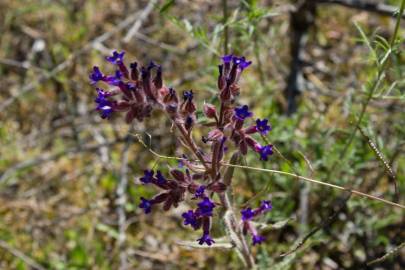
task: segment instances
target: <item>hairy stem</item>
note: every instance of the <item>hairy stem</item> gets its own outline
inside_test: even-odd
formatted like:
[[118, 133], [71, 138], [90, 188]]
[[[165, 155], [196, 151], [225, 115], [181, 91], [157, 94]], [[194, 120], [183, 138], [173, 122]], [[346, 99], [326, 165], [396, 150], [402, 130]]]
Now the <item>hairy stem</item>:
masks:
[[[236, 247], [242, 256], [245, 263], [248, 269], [255, 269], [255, 264], [254, 259], [246, 242], [246, 240], [242, 232], [238, 227], [237, 222], [233, 208], [231, 204], [228, 196], [226, 193], [227, 192], [219, 194], [220, 200], [225, 210], [225, 213], [229, 213], [229, 222], [225, 222], [230, 235], [231, 240], [236, 243]], [[233, 239], [236, 237], [238, 239]]]

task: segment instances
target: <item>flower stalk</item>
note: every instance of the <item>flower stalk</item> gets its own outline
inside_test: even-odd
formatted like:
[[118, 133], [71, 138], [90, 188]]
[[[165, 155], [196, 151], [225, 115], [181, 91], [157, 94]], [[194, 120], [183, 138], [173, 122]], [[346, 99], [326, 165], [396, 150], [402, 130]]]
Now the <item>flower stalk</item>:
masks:
[[[231, 54], [221, 57], [222, 63], [219, 67], [218, 86], [218, 95], [220, 102], [219, 110], [212, 104], [204, 104], [202, 111], [207, 118], [216, 120], [202, 140], [205, 149], [198, 146], [192, 135], [197, 122], [196, 114], [197, 106], [194, 100], [194, 94], [193, 90], [183, 91], [182, 100], [178, 97], [176, 90], [163, 84], [163, 67], [153, 62], [139, 68], [137, 62], [132, 62], [128, 69], [124, 62], [124, 52], [115, 51], [105, 59], [116, 67], [115, 73], [106, 76], [98, 67], [94, 67], [89, 77], [92, 85], [96, 87], [97, 94], [96, 103], [96, 109], [104, 119], [112, 119], [121, 112], [125, 114], [124, 120], [129, 124], [149, 118], [154, 110], [164, 110], [180, 134], [179, 138], [185, 147], [196, 157], [197, 161], [189, 159], [183, 155], [181, 168], [170, 168], [170, 177], [165, 177], [161, 171], [146, 170], [140, 180], [141, 184], [154, 186], [161, 191], [151, 198], [140, 198], [139, 208], [143, 209], [145, 214], [150, 214], [157, 205], [162, 205], [163, 210], [167, 211], [173, 207], [177, 207], [184, 201], [188, 200], [196, 207], [182, 214], [183, 224], [202, 231], [202, 236], [196, 240], [200, 245], [213, 245], [216, 241], [211, 235], [212, 220], [216, 209], [222, 208], [228, 235], [247, 267], [254, 268], [254, 259], [245, 238], [247, 227], [251, 233], [253, 246], [264, 241], [263, 237], [258, 235], [256, 228], [246, 221], [238, 222], [236, 211], [229, 199], [228, 193], [232, 185], [232, 175], [225, 171], [224, 166], [229, 148], [235, 148], [237, 155], [246, 155], [249, 150], [259, 154], [260, 160], [266, 161], [272, 153], [272, 144], [262, 145], [252, 136], [256, 134], [266, 135], [271, 129], [266, 118], [249, 124], [253, 114], [247, 105], [236, 106], [236, 101], [241, 89], [238, 84], [242, 71], [252, 64], [243, 57], [238, 57]], [[107, 85], [110, 89], [104, 90], [101, 85]]]

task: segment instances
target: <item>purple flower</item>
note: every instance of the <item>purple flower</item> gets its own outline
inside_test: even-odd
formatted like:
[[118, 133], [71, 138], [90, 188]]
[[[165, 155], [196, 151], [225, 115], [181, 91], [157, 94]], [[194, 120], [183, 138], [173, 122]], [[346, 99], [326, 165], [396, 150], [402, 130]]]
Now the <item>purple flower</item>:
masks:
[[204, 193], [206, 188], [204, 185], [200, 185], [202, 186], [199, 186], [195, 192], [195, 198], [202, 198], [204, 197]]
[[272, 206], [271, 201], [266, 200], [262, 200], [261, 203], [260, 207], [257, 208], [253, 210], [250, 207], [242, 210], [241, 209], [242, 221], [247, 222], [251, 220], [255, 217], [263, 213], [271, 210], [272, 208]]
[[234, 114], [236, 118], [243, 121], [244, 120], [247, 118], [252, 116], [253, 115], [252, 112], [249, 112], [249, 107], [247, 105], [243, 105], [243, 106], [235, 108], [234, 110]]
[[104, 79], [107, 83], [111, 85], [118, 86], [120, 84], [122, 75], [121, 71], [117, 70], [116, 71], [114, 75], [112, 75], [108, 76]]
[[272, 205], [271, 201], [267, 200], [263, 200], [262, 202], [261, 200], [261, 204], [259, 209], [262, 211], [270, 211], [272, 209]]
[[95, 100], [96, 103], [101, 103], [106, 101], [106, 98], [110, 96], [111, 94], [111, 93], [102, 89], [97, 87], [96, 90], [97, 92], [97, 96]]
[[214, 243], [216, 242], [211, 238], [209, 234], [204, 232], [203, 236], [200, 238], [196, 240], [198, 241], [200, 245], [203, 245], [205, 243], [209, 246], [210, 246]]
[[143, 209], [145, 214], [147, 214], [151, 212], [151, 210], [153, 203], [151, 200], [148, 200], [142, 197], [140, 198], [141, 200], [141, 204], [140, 202], [139, 207]]
[[95, 84], [99, 81], [103, 80], [105, 78], [104, 74], [100, 71], [99, 67], [95, 66], [94, 65], [93, 70], [90, 74], [89, 77], [91, 81], [91, 84]]
[[157, 171], [156, 177], [157, 179], [157, 183], [163, 185], [161, 184], [165, 184], [167, 180], [165, 178], [160, 171]]
[[232, 58], [234, 65], [240, 66], [238, 67], [242, 70], [243, 70], [249, 66], [250, 64], [251, 66], [252, 61], [246, 61], [245, 57], [236, 57], [236, 56]]
[[190, 91], [185, 91], [183, 94], [183, 100], [185, 101], [189, 100], [187, 101], [192, 101], [193, 97], [193, 93], [191, 89]]
[[118, 51], [113, 51], [112, 56], [108, 56], [107, 55], [106, 60], [109, 62], [113, 64], [118, 64], [123, 62], [123, 58], [125, 53], [123, 50], [121, 53], [116, 52]]
[[159, 65], [157, 65], [154, 61], [150, 61], [147, 67], [147, 68], [149, 71], [154, 68], [157, 67], [159, 67]]
[[264, 120], [257, 119], [256, 122], [256, 128], [259, 133], [263, 135], [267, 135], [267, 133], [271, 130], [271, 126], [268, 125], [268, 119], [262, 119]]
[[257, 234], [254, 234], [252, 237], [253, 245], [260, 244], [266, 239], [264, 237]]
[[144, 172], [144, 176], [140, 178], [140, 181], [144, 184], [148, 184], [148, 183], [152, 182], [153, 178], [154, 172], [153, 170], [145, 170]]
[[193, 210], [190, 210], [182, 214], [182, 216], [184, 219], [184, 225], [190, 225], [196, 230], [201, 226], [201, 222], [198, 216]]
[[273, 154], [272, 145], [270, 144], [265, 146], [260, 146], [258, 150], [260, 155], [260, 160], [267, 161], [268, 159], [268, 155], [272, 155]]
[[212, 213], [214, 207], [215, 209], [215, 205], [208, 197], [204, 197], [202, 201], [199, 203], [198, 204], [198, 210], [197, 208], [198, 214], [200, 214], [202, 216], [212, 216]]
[[241, 210], [242, 220], [245, 221], [251, 220], [254, 216], [254, 210], [253, 212], [251, 208], [250, 208], [245, 209]]
[[222, 60], [224, 64], [229, 64], [232, 60], [234, 57], [232, 54], [228, 54], [230, 55], [225, 55], [221, 57]]
[[101, 117], [104, 119], [110, 117], [111, 115], [114, 111], [112, 106], [113, 106], [111, 101], [106, 98], [111, 94], [99, 88], [96, 88], [97, 94], [98, 94], [95, 100], [95, 101], [97, 104], [96, 110], [97, 110], [101, 113]]
[[105, 105], [97, 109], [99, 110], [101, 114], [101, 118], [105, 119], [110, 117], [111, 115], [114, 111], [112, 107], [107, 105]]

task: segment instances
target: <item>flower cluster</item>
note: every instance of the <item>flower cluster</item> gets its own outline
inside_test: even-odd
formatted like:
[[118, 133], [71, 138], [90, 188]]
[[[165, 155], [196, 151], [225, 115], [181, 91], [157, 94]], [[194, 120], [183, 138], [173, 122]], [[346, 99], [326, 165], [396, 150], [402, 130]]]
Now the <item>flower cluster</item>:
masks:
[[184, 174], [181, 170], [173, 169], [169, 172], [174, 179], [166, 179], [159, 170], [155, 174], [153, 170], [144, 170], [144, 176], [139, 179], [144, 184], [152, 184], [163, 190], [163, 191], [149, 200], [142, 197], [139, 207], [143, 209], [145, 214], [150, 213], [153, 205], [163, 203], [163, 210], [168, 211], [172, 206], [177, 207], [180, 201], [184, 200], [185, 193], [188, 192], [194, 195], [193, 199], [200, 200], [197, 209], [186, 212], [181, 216], [184, 218], [184, 225], [189, 225], [196, 230], [203, 226], [203, 236], [198, 240], [201, 244], [205, 243], [210, 245], [214, 242], [209, 236], [211, 220], [213, 214], [213, 210], [217, 205], [206, 195], [207, 191], [220, 193], [224, 191], [225, 186], [220, 181], [207, 186], [203, 185], [199, 185], [196, 181], [202, 179], [203, 175], [198, 173], [192, 174], [187, 168]]
[[[103, 118], [109, 119], [119, 113], [125, 113], [125, 122], [130, 123], [136, 120], [140, 121], [151, 116], [151, 112], [155, 109], [164, 111], [172, 122], [173, 126], [179, 133], [178, 137], [185, 149], [195, 157], [189, 160], [184, 154], [178, 168], [170, 169], [170, 177], [165, 177], [161, 171], [145, 170], [140, 182], [146, 185], [153, 185], [162, 191], [148, 200], [142, 197], [139, 206], [147, 214], [158, 205], [162, 205], [163, 210], [167, 211], [172, 207], [176, 207], [188, 198], [196, 206], [182, 214], [183, 224], [197, 230], [202, 229], [202, 236], [197, 240], [199, 244], [213, 245], [214, 241], [210, 234], [211, 225], [215, 209], [224, 207], [224, 195], [231, 184], [231, 180], [224, 181], [225, 157], [231, 147], [238, 153], [245, 155], [251, 150], [259, 154], [260, 160], [267, 161], [269, 157], [273, 153], [272, 144], [262, 145], [252, 136], [256, 133], [264, 137], [271, 131], [271, 127], [267, 119], [258, 119], [251, 121], [253, 114], [247, 105], [239, 106], [235, 105], [237, 97], [240, 93], [239, 79], [244, 70], [252, 64], [244, 58], [232, 55], [226, 55], [221, 58], [222, 62], [219, 66], [219, 75], [217, 81], [219, 107], [206, 103], [202, 109], [203, 114], [211, 121], [208, 125], [210, 129], [202, 138], [202, 147], [198, 146], [192, 134], [193, 129], [197, 122], [196, 114], [197, 108], [194, 99], [196, 93], [192, 90], [184, 91], [180, 99], [175, 89], [164, 85], [162, 77], [162, 66], [152, 62], [145, 66], [139, 67], [137, 62], [130, 63], [128, 67], [124, 62], [125, 53], [115, 51], [105, 59], [115, 67], [113, 75], [106, 75], [96, 65], [89, 76], [91, 84], [95, 87], [97, 94], [95, 101], [97, 110]], [[262, 206], [254, 210], [249, 208], [242, 211], [243, 232], [251, 232], [254, 245], [263, 241], [249, 222], [254, 217], [270, 209], [269, 202], [262, 202]], [[219, 202], [214, 201], [215, 196], [219, 198]]]
[[[139, 68], [137, 62], [130, 63], [129, 68], [124, 64], [124, 58], [125, 52], [120, 52], [114, 51], [112, 56], [105, 57], [107, 61], [114, 65], [116, 69], [113, 75], [106, 75], [100, 71], [99, 67], [94, 66], [92, 71], [89, 77], [92, 85], [96, 85], [103, 84], [111, 89], [107, 91], [99, 87], [95, 87], [98, 95], [95, 101], [97, 103], [96, 110], [100, 112], [102, 118], [110, 118], [116, 112], [122, 112], [126, 113], [125, 119], [127, 123], [131, 123], [135, 119], [141, 121], [146, 117], [150, 116], [152, 109], [157, 106], [162, 106], [162, 97], [167, 96], [161, 92], [168, 93], [169, 89], [163, 88], [162, 75], [162, 67], [151, 61], [148, 66]], [[151, 74], [154, 72], [154, 76]]]
[[260, 207], [257, 208], [253, 210], [250, 208], [248, 208], [241, 210], [243, 229], [243, 233], [246, 234], [249, 232], [252, 236], [252, 240], [253, 244], [254, 245], [262, 243], [265, 239], [264, 237], [258, 234], [256, 229], [250, 221], [254, 218], [272, 209], [272, 206], [271, 201], [268, 201], [264, 200], [263, 202], [262, 200]]

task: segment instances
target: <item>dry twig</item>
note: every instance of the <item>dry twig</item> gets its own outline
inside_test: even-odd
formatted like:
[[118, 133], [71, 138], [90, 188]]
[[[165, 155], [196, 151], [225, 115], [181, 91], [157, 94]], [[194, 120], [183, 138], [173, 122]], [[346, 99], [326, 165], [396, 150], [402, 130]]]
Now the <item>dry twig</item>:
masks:
[[6, 242], [2, 240], [0, 240], [0, 247], [6, 250], [26, 263], [26, 264], [34, 269], [40, 270], [44, 270], [47, 268], [45, 268], [37, 262], [32, 259], [19, 250], [11, 246]]
[[[128, 161], [129, 149], [131, 145], [132, 141], [132, 137], [128, 135], [122, 153], [121, 163], [120, 176], [116, 191], [117, 198], [116, 203], [117, 207], [116, 210], [118, 218], [118, 233], [117, 246], [119, 250], [120, 265], [119, 269], [123, 270], [127, 268], [127, 251], [125, 250], [126, 234], [126, 220], [125, 205], [127, 200], [126, 196], [126, 192], [128, 183]], [[132, 124], [127, 134], [130, 134], [132, 131], [134, 126]]]
[[124, 42], [127, 43], [131, 40], [134, 35], [138, 32], [144, 21], [152, 11], [155, 4], [156, 4], [157, 0], [150, 0], [148, 4], [140, 14], [137, 18], [137, 19], [126, 35], [123, 39]]

